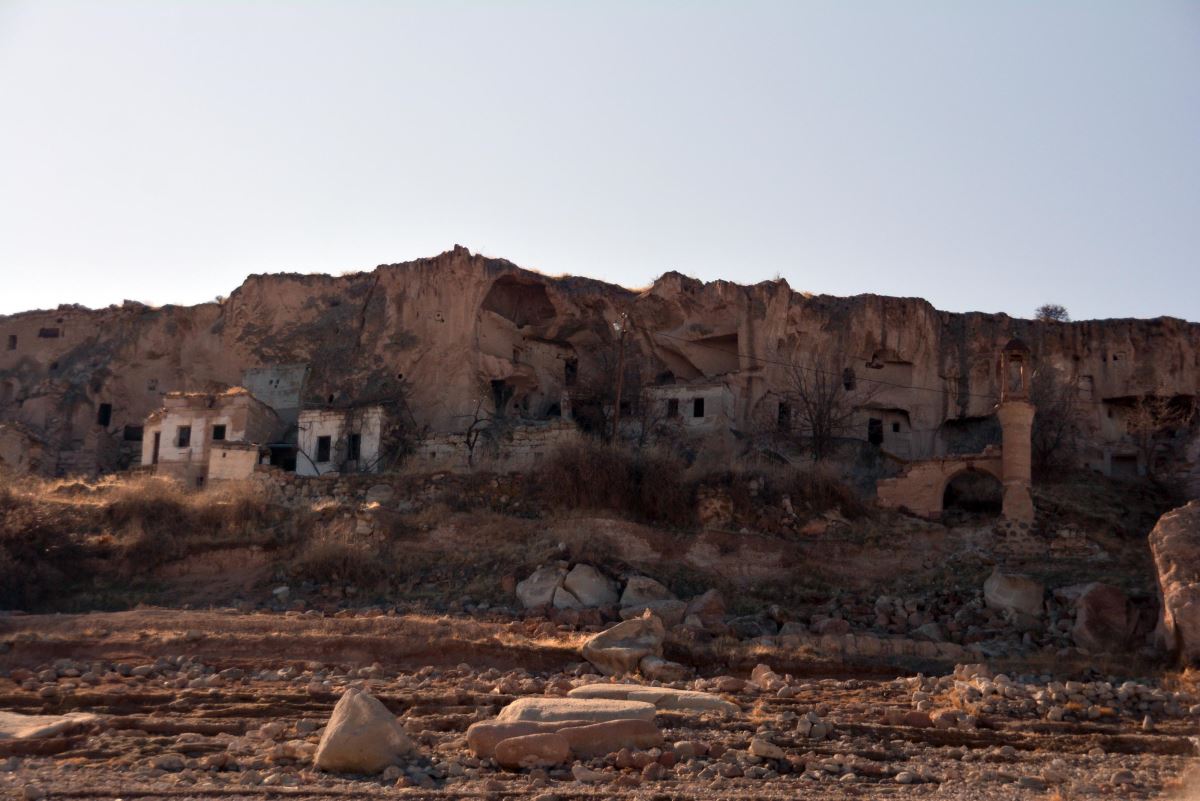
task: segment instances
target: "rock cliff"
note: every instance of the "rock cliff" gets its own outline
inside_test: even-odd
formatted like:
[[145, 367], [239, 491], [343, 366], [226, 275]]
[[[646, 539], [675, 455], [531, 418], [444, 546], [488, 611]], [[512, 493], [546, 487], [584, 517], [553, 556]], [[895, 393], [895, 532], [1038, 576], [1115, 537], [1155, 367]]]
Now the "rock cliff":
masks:
[[745, 429], [772, 419], [795, 364], [841, 377], [847, 369], [872, 387], [871, 414], [886, 422], [884, 445], [901, 458], [917, 458], [958, 448], [990, 414], [997, 395], [996, 351], [1014, 335], [1029, 343], [1039, 364], [1053, 366], [1076, 383], [1091, 447], [1087, 459], [1106, 470], [1131, 451], [1120, 420], [1122, 404], [1141, 394], [1194, 397], [1200, 389], [1200, 325], [1172, 318], [1045, 323], [994, 314], [941, 312], [917, 298], [812, 296], [794, 291], [783, 280], [744, 286], [724, 281], [704, 283], [670, 272], [641, 292], [578, 277], [550, 277], [457, 247], [439, 256], [338, 277], [286, 274], [251, 276], [223, 302], [153, 308], [133, 302], [96, 311], [74, 306], [0, 317], [0, 420], [20, 422], [46, 442], [58, 473], [107, 469], [127, 461], [133, 450], [124, 443], [170, 390], [214, 390], [242, 384], [271, 404], [336, 404], [406, 394], [419, 424], [433, 431], [463, 430], [481, 398], [489, 409], [498, 403], [511, 415], [537, 419], [570, 413], [568, 396], [612, 373], [613, 323], [627, 314], [629, 354], [644, 383], [668, 387], [723, 387], [728, 394], [727, 426]]

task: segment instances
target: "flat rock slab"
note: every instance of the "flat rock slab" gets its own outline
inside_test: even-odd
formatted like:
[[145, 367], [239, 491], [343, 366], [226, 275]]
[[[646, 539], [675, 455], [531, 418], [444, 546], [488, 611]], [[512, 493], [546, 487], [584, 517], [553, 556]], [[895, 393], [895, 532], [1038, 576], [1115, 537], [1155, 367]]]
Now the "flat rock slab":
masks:
[[0, 710], [0, 740], [27, 740], [48, 738], [70, 733], [101, 720], [97, 715], [82, 713], [71, 713], [64, 715], [24, 715]]
[[517, 699], [500, 711], [496, 721], [577, 721], [598, 722], [611, 720], [632, 719], [653, 721], [657, 710], [654, 704], [637, 700], [597, 698], [526, 697]]
[[652, 704], [658, 709], [702, 711], [713, 711], [731, 715], [740, 714], [740, 707], [714, 694], [697, 691], [682, 690], [626, 684], [597, 683], [576, 688], [568, 692], [568, 697], [574, 699], [604, 699], [642, 702]]

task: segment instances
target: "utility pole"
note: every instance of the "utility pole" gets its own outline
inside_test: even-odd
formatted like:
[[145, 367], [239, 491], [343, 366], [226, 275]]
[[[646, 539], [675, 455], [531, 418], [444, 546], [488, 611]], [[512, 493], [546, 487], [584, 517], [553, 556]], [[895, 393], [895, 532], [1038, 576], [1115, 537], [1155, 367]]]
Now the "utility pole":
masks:
[[622, 313], [618, 321], [613, 323], [614, 328], [618, 333], [618, 354], [617, 371], [615, 383], [615, 399], [613, 425], [610, 437], [610, 442], [617, 441], [621, 414], [621, 405], [624, 373], [626, 336], [628, 329], [628, 314]]

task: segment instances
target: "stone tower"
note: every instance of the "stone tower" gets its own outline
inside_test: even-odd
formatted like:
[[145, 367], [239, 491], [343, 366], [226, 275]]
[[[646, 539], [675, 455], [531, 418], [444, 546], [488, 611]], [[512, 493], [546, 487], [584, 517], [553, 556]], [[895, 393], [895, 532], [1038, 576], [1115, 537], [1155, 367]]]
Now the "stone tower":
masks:
[[1031, 351], [1024, 342], [1015, 338], [1008, 342], [1000, 353], [999, 362], [1001, 394], [996, 410], [1002, 432], [1003, 517], [1020, 522], [1033, 523], [1035, 513], [1031, 493], [1031, 450], [1032, 430], [1035, 408], [1029, 400], [1029, 390], [1031, 370]]

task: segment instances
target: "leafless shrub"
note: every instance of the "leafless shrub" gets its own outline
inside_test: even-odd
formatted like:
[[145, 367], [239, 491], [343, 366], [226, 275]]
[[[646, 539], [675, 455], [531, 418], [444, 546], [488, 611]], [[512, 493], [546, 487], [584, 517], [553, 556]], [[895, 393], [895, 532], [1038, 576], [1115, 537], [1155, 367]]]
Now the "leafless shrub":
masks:
[[312, 581], [316, 583], [342, 582], [365, 588], [373, 588], [388, 578], [386, 554], [382, 545], [376, 541], [367, 540], [342, 531], [323, 531], [312, 535], [291, 562], [291, 572], [297, 579]]
[[679, 527], [691, 526], [694, 516], [693, 493], [681, 478], [685, 467], [675, 458], [653, 450], [630, 451], [589, 439], [557, 449], [544, 463], [537, 478], [547, 503], [560, 509], [608, 509], [648, 522]]

